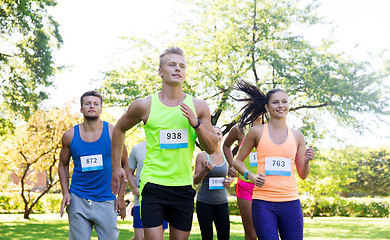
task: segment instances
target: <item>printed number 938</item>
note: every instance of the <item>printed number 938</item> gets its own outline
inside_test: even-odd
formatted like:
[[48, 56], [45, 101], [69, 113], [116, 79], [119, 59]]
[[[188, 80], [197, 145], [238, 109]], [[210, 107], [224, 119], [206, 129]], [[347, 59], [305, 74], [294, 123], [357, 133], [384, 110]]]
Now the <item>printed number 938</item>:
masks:
[[167, 133], [167, 139], [181, 139], [182, 138], [181, 133]]

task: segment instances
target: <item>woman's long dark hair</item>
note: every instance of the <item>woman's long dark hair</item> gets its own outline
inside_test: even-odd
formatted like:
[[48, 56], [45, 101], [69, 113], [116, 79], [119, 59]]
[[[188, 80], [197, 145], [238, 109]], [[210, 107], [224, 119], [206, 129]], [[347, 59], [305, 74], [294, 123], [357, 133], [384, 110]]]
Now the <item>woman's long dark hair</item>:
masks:
[[237, 126], [241, 129], [245, 128], [245, 126], [254, 123], [260, 116], [262, 119], [262, 123], [265, 123], [265, 118], [268, 122], [266, 115], [265, 103], [266, 105], [267, 103], [266, 95], [257, 87], [247, 82], [240, 80], [242, 81], [238, 81], [234, 88], [236, 90], [244, 92], [249, 97], [245, 98], [236, 98], [232, 97], [235, 101], [248, 102], [241, 109], [242, 115]]
[[256, 86], [249, 83], [241, 80], [242, 81], [238, 81], [234, 88], [236, 90], [244, 92], [249, 97], [239, 99], [232, 97], [234, 100], [247, 102], [241, 110], [242, 114], [240, 121], [239, 119], [238, 127], [241, 129], [245, 128], [245, 126], [254, 123], [260, 116], [262, 119], [262, 123], [269, 122], [269, 119], [266, 114], [267, 112], [265, 105], [268, 104], [270, 97], [275, 93], [281, 91], [285, 93], [285, 91], [279, 88], [273, 89], [269, 91], [265, 94]]

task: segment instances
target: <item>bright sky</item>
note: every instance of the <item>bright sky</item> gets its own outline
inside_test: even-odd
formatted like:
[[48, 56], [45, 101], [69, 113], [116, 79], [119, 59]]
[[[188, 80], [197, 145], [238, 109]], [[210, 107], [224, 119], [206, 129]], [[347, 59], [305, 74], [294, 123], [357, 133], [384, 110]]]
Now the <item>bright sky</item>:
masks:
[[[112, 69], [113, 64], [122, 64], [117, 56], [123, 55], [124, 43], [119, 37], [131, 34], [142, 37], [166, 30], [166, 42], [171, 40], [169, 35], [183, 12], [188, 11], [183, 4], [179, 4], [174, 0], [146, 0], [140, 1], [118, 0], [107, 1], [99, 0], [58, 0], [58, 5], [53, 12], [54, 17], [59, 23], [64, 42], [61, 50], [56, 53], [56, 60], [58, 64], [72, 66], [67, 70], [55, 76], [55, 83], [57, 88], [52, 94], [50, 105], [60, 106], [67, 102], [74, 101], [77, 108], [79, 97], [86, 91], [93, 89], [98, 85], [92, 81], [101, 79], [102, 72]], [[386, 55], [390, 58], [390, 32], [387, 27], [390, 22], [390, 0], [319, 0], [322, 6], [318, 10], [318, 14], [329, 21], [333, 21], [338, 27], [332, 32], [332, 39], [337, 40], [337, 50], [343, 51], [357, 59], [367, 59], [367, 52], [377, 53], [383, 49], [389, 49]], [[379, 126], [373, 126], [376, 134], [367, 134], [363, 137], [369, 146], [376, 146], [383, 144], [390, 145], [390, 128], [388, 124], [383, 124]], [[332, 31], [327, 27], [308, 30], [305, 34], [313, 43], [318, 43], [319, 39], [327, 37]], [[354, 134], [342, 129], [337, 129], [345, 135]], [[358, 136], [353, 136], [351, 143], [353, 143]]]

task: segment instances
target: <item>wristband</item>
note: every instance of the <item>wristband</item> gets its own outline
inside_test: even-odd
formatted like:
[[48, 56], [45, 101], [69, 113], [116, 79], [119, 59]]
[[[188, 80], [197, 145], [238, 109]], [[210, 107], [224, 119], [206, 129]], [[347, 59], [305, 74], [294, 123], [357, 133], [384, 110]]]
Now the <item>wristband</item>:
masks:
[[197, 117], [198, 121], [197, 125], [193, 127], [194, 129], [198, 128], [201, 124], [201, 120], [198, 118]]
[[243, 176], [245, 180], [248, 180], [247, 176], [250, 171], [251, 170], [247, 170], [244, 174], [244, 176]]

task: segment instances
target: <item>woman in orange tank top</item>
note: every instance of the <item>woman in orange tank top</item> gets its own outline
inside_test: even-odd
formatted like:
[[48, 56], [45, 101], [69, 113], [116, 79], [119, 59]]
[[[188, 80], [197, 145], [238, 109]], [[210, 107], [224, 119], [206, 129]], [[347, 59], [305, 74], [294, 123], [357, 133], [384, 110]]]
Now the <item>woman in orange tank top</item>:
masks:
[[[268, 123], [252, 127], [247, 134], [242, 145], [234, 159], [233, 164], [237, 171], [255, 184], [252, 205], [252, 217], [257, 236], [260, 240], [279, 240], [279, 235], [282, 240], [292, 240], [303, 239], [303, 217], [295, 179], [295, 167], [300, 178], [304, 179], [310, 174], [310, 167], [309, 162], [315, 157], [315, 150], [310, 146], [307, 150], [303, 133], [289, 127], [286, 122], [286, 117], [289, 110], [289, 103], [287, 93], [281, 89], [272, 89], [265, 95], [254, 85], [242, 81], [237, 84], [237, 89], [246, 93], [250, 97], [238, 100], [248, 102], [243, 108], [243, 112], [240, 122], [245, 125], [253, 123], [260, 114], [268, 113]], [[245, 166], [243, 161], [255, 146], [257, 150], [258, 161], [257, 173], [250, 172]]]

